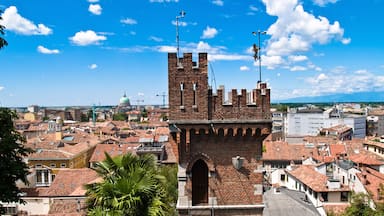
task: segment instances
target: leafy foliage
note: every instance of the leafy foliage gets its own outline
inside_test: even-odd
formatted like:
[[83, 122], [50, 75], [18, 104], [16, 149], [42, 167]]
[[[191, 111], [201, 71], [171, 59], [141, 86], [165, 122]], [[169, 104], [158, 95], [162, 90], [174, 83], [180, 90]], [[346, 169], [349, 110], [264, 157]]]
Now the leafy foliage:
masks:
[[114, 121], [126, 121], [128, 118], [127, 114], [123, 113], [117, 113], [112, 116], [114, 117], [112, 117]]
[[23, 143], [25, 142], [25, 138], [15, 130], [13, 122], [14, 119], [17, 119], [17, 114], [9, 109], [5, 108], [0, 108], [0, 192], [0, 201], [5, 202], [22, 202], [20, 195], [20, 190], [16, 185], [16, 181], [20, 180], [26, 184], [28, 184], [27, 177], [28, 173], [28, 167], [22, 158], [32, 152], [32, 149], [23, 147]]
[[384, 212], [383, 212], [379, 210], [373, 210], [369, 205], [370, 199], [369, 195], [362, 193], [354, 193], [352, 196], [351, 200], [351, 204], [345, 211], [342, 215], [343, 216], [375, 216], [384, 215]]
[[[3, 48], [3, 47], [8, 45], [7, 41], [2, 37], [0, 37], [0, 49]], [[4, 35], [5, 33], [5, 26], [1, 25], [0, 26], [0, 35]], [[2, 17], [0, 16], [0, 20], [2, 20]], [[0, 11], [0, 15], [2, 12], [0, 9]]]
[[141, 156], [137, 156], [130, 154], [119, 156], [112, 158], [105, 152], [106, 157], [105, 161], [96, 164], [95, 171], [104, 179], [100, 182], [87, 185], [88, 205], [89, 215], [121, 215], [144, 216], [172, 215], [173, 209], [170, 203], [171, 199], [167, 191], [167, 182], [165, 177], [161, 173], [153, 156], [149, 154]]

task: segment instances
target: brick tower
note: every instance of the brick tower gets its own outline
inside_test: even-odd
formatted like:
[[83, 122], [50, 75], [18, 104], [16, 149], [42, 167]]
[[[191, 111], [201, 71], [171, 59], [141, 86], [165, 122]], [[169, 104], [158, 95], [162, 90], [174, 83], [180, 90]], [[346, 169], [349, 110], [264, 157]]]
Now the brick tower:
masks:
[[208, 83], [208, 66], [207, 53], [199, 53], [197, 65], [192, 59], [192, 53], [185, 53], [183, 57], [178, 59], [176, 53], [168, 53], [169, 126], [171, 133], [171, 141], [177, 149], [179, 166], [178, 175], [178, 188], [179, 192], [177, 208], [180, 215], [261, 215], [264, 207], [262, 198], [263, 188], [262, 190], [263, 175], [261, 169], [262, 141], [270, 134], [272, 122], [270, 116], [270, 92], [265, 83], [258, 83], [257, 88], [248, 93], [244, 88], [239, 95], [235, 88], [230, 93], [230, 98], [227, 102], [224, 97], [225, 93], [223, 89], [218, 89], [214, 95]]

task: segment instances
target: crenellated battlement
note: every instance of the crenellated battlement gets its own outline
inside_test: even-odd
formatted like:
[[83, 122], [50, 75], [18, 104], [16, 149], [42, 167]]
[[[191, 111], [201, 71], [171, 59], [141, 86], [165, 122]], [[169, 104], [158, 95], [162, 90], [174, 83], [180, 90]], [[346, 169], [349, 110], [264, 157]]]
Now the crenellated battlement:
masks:
[[257, 88], [248, 92], [243, 88], [239, 93], [237, 89], [232, 89], [228, 95], [228, 100], [226, 100], [224, 87], [220, 87], [214, 95], [208, 84], [208, 64], [207, 53], [199, 53], [198, 58], [198, 62], [193, 61], [192, 53], [184, 53], [183, 57], [177, 59], [176, 53], [168, 53], [168, 67], [169, 103], [170, 111], [169, 116], [170, 120], [211, 120], [234, 119], [248, 119], [246, 120], [270, 119], [270, 89], [268, 89], [266, 83], [258, 83]]

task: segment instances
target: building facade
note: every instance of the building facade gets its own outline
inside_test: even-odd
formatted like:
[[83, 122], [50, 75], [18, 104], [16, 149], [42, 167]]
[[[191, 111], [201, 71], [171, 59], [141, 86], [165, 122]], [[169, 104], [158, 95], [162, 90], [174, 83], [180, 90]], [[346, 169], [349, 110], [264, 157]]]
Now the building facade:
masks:
[[204, 214], [227, 215], [261, 215], [264, 207], [262, 196], [262, 186], [263, 180], [261, 156], [262, 152], [262, 141], [270, 134], [272, 125], [270, 114], [270, 92], [265, 83], [258, 83], [257, 88], [252, 90], [253, 97], [249, 98], [246, 90], [242, 89], [240, 95], [235, 89], [231, 91], [232, 98], [228, 103], [224, 103], [224, 92], [219, 88], [215, 95], [208, 84], [208, 64], [207, 53], [198, 53], [198, 64], [192, 60], [192, 53], [185, 53], [182, 58], [178, 58], [176, 53], [168, 53], [169, 115], [170, 139], [178, 153], [178, 185], [179, 193], [177, 207], [179, 215], [199, 215]]

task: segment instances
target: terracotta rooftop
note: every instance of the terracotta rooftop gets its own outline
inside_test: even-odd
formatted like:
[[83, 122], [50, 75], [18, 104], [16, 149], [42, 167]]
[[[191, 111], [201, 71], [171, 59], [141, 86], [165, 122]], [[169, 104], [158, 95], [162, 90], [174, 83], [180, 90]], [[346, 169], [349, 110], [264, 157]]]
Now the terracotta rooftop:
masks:
[[305, 158], [317, 156], [317, 151], [316, 147], [312, 146], [306, 146], [303, 144], [288, 144], [287, 142], [279, 141], [268, 141], [270, 142], [265, 142], [263, 143], [265, 147], [266, 152], [263, 152], [262, 159], [265, 160], [284, 160], [288, 161], [295, 160], [295, 161], [304, 159]]
[[314, 191], [318, 192], [339, 191], [349, 191], [349, 187], [342, 185], [340, 188], [336, 189], [331, 189], [327, 187], [327, 185], [328, 177], [320, 173], [315, 170], [314, 166], [304, 165], [299, 165], [301, 166], [296, 166], [292, 167], [292, 170], [290, 170], [286, 169], [287, 172], [294, 177], [309, 187]]
[[371, 198], [376, 202], [384, 203], [384, 200], [383, 191], [379, 191], [381, 190], [384, 183], [384, 174], [381, 173], [375, 170], [368, 167], [367, 167], [363, 169], [362, 168], [362, 172], [356, 174], [363, 185], [367, 191], [371, 194]]
[[384, 161], [377, 160], [377, 158], [370, 155], [360, 154], [350, 155], [349, 158], [350, 160], [357, 164], [374, 165], [384, 165]]
[[135, 144], [100, 144], [96, 145], [96, 147], [90, 159], [90, 162], [99, 162], [104, 160], [105, 158], [105, 152], [109, 154], [112, 157], [125, 154], [129, 152], [135, 154], [137, 147], [141, 144], [137, 143]]
[[86, 191], [84, 185], [96, 180], [100, 178], [97, 173], [93, 170], [88, 168], [81, 169], [61, 169], [56, 175], [55, 179], [52, 183], [50, 187], [48, 187], [46, 191], [41, 191], [40, 196], [84, 196]]
[[330, 144], [329, 147], [330, 151], [330, 155], [333, 156], [342, 155], [347, 153], [345, 147], [345, 145], [341, 144]]

